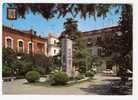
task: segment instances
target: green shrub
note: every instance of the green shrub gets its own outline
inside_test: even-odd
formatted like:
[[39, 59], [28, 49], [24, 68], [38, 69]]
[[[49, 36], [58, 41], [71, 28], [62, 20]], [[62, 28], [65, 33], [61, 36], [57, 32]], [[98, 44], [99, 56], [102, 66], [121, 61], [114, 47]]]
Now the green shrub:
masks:
[[38, 54], [33, 55], [31, 58], [30, 56], [30, 60], [32, 60], [33, 64], [33, 66], [43, 68], [45, 70], [43, 71], [47, 73], [48, 69], [47, 66], [48, 68], [47, 62], [48, 64], [48, 57], [47, 57], [44, 55]]
[[67, 74], [66, 73], [62, 71], [57, 71], [59, 72], [56, 72], [50, 75], [49, 77], [51, 85], [64, 85], [68, 82], [69, 78]]
[[22, 66], [22, 71], [23, 73], [21, 74], [25, 76], [26, 73], [32, 70], [32, 63], [29, 61], [21, 61], [21, 66], [22, 64], [21, 68]]
[[9, 68], [13, 62], [17, 59], [16, 57], [16, 53], [14, 52], [15, 51], [9, 48], [3, 48], [2, 51], [2, 62], [4, 66], [4, 64], [8, 65]]
[[34, 70], [40, 72], [40, 74], [44, 74], [47, 73], [48, 69], [47, 62], [48, 64], [48, 57], [44, 56], [46, 55], [36, 54], [33, 55], [29, 54], [25, 54], [23, 55], [21, 60], [24, 61], [25, 67], [24, 65], [23, 72], [25, 73], [29, 71]]
[[[16, 72], [16, 76], [25, 76], [26, 73], [32, 70], [32, 64], [28, 61], [20, 60], [16, 59], [14, 62], [13, 61], [11, 65], [13, 70], [16, 70], [17, 74]], [[17, 71], [17, 69], [18, 69], [18, 70]]]
[[45, 70], [39, 67], [32, 68], [33, 71], [37, 71], [38, 72], [42, 75], [46, 74], [45, 73]]
[[12, 69], [11, 68], [4, 65], [3, 64], [2, 71], [2, 76], [5, 77], [10, 77], [12, 74]]
[[40, 79], [40, 75], [39, 72], [35, 71], [30, 71], [26, 73], [25, 77], [27, 80], [27, 81], [31, 83], [31, 82], [35, 82], [39, 80]]
[[85, 73], [86, 78], [87, 77], [91, 77], [90, 78], [94, 77], [95, 73], [93, 71], [89, 71]]

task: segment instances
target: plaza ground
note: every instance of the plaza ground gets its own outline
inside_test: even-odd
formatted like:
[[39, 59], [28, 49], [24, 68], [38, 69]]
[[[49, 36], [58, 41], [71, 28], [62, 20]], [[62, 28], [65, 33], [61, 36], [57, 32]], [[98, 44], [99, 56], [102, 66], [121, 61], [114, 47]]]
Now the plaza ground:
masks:
[[94, 78], [93, 80], [80, 83], [75, 84], [70, 86], [55, 86], [57, 87], [49, 86], [38, 86], [29, 84], [25, 84], [26, 79], [21, 79], [10, 82], [3, 82], [3, 94], [48, 94], [59, 95], [63, 94], [68, 95], [103, 95], [110, 94], [108, 93], [111, 86], [111, 82], [115, 80], [119, 80], [119, 77], [106, 76], [100, 75], [102, 74], [97, 74]]

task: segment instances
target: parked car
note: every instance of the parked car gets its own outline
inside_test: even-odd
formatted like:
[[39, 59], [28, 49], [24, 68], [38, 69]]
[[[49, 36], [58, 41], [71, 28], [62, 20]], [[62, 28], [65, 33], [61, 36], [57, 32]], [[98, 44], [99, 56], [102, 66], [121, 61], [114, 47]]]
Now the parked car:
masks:
[[110, 69], [107, 69], [103, 71], [103, 74], [106, 75], [111, 75], [115, 73]]

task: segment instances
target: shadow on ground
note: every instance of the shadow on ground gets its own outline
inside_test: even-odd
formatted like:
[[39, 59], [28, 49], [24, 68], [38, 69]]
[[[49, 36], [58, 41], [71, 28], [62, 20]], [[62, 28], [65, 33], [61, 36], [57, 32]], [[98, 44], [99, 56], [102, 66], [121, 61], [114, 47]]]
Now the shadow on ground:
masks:
[[[111, 80], [109, 79], [105, 79], [101, 81], [105, 81], [104, 82], [105, 84], [92, 84], [90, 85], [86, 88], [80, 88], [81, 90], [87, 92], [89, 94], [105, 95], [132, 95], [132, 88], [132, 81], [127, 82], [130, 84], [131, 84], [131, 85], [128, 85], [126, 89], [126, 87], [124, 88], [118, 88], [117, 90], [113, 90], [112, 84], [121, 81], [118, 79]], [[115, 87], [121, 87], [117, 84], [115, 84]], [[108, 82], [106, 83], [105, 82], [106, 80]]]
[[88, 92], [88, 94], [92, 94], [103, 95], [108, 95], [109, 93], [108, 92], [110, 89], [110, 84], [106, 84], [102, 85], [101, 84], [99, 85], [90, 85], [86, 88], [79, 88], [82, 90], [86, 92]]

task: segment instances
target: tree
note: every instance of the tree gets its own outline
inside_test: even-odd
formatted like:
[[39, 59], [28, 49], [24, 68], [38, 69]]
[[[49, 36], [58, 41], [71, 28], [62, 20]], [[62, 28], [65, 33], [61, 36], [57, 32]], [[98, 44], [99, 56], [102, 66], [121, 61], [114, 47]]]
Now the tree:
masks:
[[12, 7], [16, 7], [17, 9], [17, 13], [18, 17], [20, 17], [25, 18], [25, 14], [30, 10], [31, 11], [35, 14], [38, 13], [42, 15], [45, 19], [50, 19], [56, 16], [57, 14], [58, 16], [58, 18], [63, 17], [64, 17], [69, 13], [74, 17], [75, 17], [80, 14], [80, 17], [86, 19], [86, 16], [89, 15], [89, 17], [92, 16], [95, 18], [98, 17], [102, 17], [100, 16], [106, 17], [107, 13], [109, 12], [112, 7], [118, 7], [121, 5], [119, 4], [68, 4], [70, 3], [62, 4], [57, 3], [59, 4], [54, 3], [52, 4], [48, 3], [50, 4], [46, 4], [36, 3], [38, 4], [26, 3], [28, 4], [23, 3], [19, 4], [20, 3], [15, 3], [13, 4], [7, 4]]
[[16, 60], [17, 59], [16, 54], [11, 48], [3, 48], [2, 51], [2, 55], [3, 53], [2, 58], [3, 65], [6, 65], [11, 66], [12, 62]]
[[49, 57], [48, 60], [47, 65], [47, 69], [48, 71], [47, 72], [49, 73], [56, 69], [59, 69], [61, 66], [61, 58], [60, 60], [59, 56], [52, 56], [54, 57]]
[[71, 18], [67, 18], [65, 23], [64, 24], [64, 29], [65, 29], [62, 33], [62, 35], [67, 35], [68, 37], [69, 38], [74, 41], [78, 38], [79, 38], [80, 34], [80, 32], [78, 30], [77, 20], [76, 22], [75, 20]]
[[30, 61], [20, 60], [16, 59], [16, 60], [12, 62], [12, 67], [11, 67], [13, 71], [14, 69], [14, 72], [17, 72], [13, 74], [16, 76], [24, 76], [27, 72], [32, 70], [33, 66], [31, 62]]
[[78, 40], [77, 47], [75, 49], [74, 54], [74, 58], [72, 59], [74, 59], [73, 63], [78, 67], [79, 67], [80, 72], [84, 73], [89, 70], [90, 66], [91, 68], [92, 61], [91, 50], [87, 47], [86, 42], [82, 41], [78, 39], [77, 42]]
[[122, 12], [120, 22], [119, 21], [120, 29], [121, 33], [120, 34], [116, 34], [113, 38], [113, 45], [114, 43], [112, 50], [118, 54], [118, 55], [113, 58], [113, 61], [119, 65], [121, 67], [119, 67], [120, 69], [119, 74], [123, 81], [125, 77], [126, 81], [127, 80], [129, 76], [128, 75], [127, 71], [128, 69], [132, 71], [132, 17], [133, 19], [132, 14], [132, 6], [130, 5], [124, 5], [122, 8]]
[[[16, 53], [10, 48], [3, 48], [2, 51], [2, 65], [3, 63], [2, 68], [3, 76], [12, 76], [14, 73], [13, 64], [12, 63], [17, 60], [16, 55]], [[6, 72], [7, 75], [5, 75]]]

